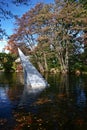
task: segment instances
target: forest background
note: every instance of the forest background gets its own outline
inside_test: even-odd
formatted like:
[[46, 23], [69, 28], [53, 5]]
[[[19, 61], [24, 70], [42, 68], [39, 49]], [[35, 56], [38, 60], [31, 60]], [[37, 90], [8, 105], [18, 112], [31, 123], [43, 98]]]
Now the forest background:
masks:
[[[5, 49], [9, 50], [9, 54], [0, 53], [0, 63], [1, 69], [5, 69], [6, 71], [15, 70], [16, 66], [15, 64], [14, 66], [15, 61], [18, 56], [17, 48], [19, 47], [25, 54], [25, 55], [29, 56], [30, 61], [33, 63], [40, 72], [49, 72], [47, 71], [54, 72], [60, 72], [64, 73], [69, 72], [74, 72], [78, 70], [81, 72], [86, 72], [87, 70], [87, 4], [86, 0], [83, 1], [81, 0], [76, 1], [72, 0], [54, 0], [54, 2], [52, 3], [37, 2], [35, 6], [34, 6], [25, 13], [24, 13], [22, 17], [14, 16], [15, 18], [15, 24], [14, 33], [11, 35], [9, 37], [1, 27], [0, 33], [0, 37], [1, 39], [4, 37], [8, 38], [8, 43]], [[10, 12], [6, 14], [6, 10], [2, 10], [3, 14], [1, 13], [2, 16], [6, 18], [7, 18], [7, 16], [13, 17], [12, 16], [11, 12]], [[14, 4], [19, 3], [20, 3], [19, 7], [22, 4], [27, 4], [28, 1], [25, 2], [21, 0], [19, 2], [18, 0], [14, 2]]]

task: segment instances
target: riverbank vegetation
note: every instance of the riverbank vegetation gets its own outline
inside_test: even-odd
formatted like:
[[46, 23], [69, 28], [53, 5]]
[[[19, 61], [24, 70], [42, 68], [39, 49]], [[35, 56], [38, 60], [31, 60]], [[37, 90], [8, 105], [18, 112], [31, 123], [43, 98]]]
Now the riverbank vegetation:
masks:
[[0, 54], [0, 71], [3, 71], [8, 72], [13, 71], [11, 72], [15, 71], [16, 65], [15, 67], [15, 62], [16, 56], [11, 54], [1, 53]]
[[87, 71], [87, 10], [86, 6], [87, 4], [82, 2], [77, 2], [70, 0], [67, 1], [55, 0], [53, 4], [50, 4], [38, 3], [21, 17], [22, 18], [16, 17], [16, 21], [15, 23], [16, 25], [14, 34], [11, 35], [8, 42], [8, 46], [6, 48], [10, 50], [11, 53], [17, 53], [17, 48], [20, 47], [23, 51], [26, 54], [30, 56], [32, 62], [41, 72], [50, 71], [55, 71], [65, 73], [70, 71], [71, 72], [79, 70], [82, 71]]

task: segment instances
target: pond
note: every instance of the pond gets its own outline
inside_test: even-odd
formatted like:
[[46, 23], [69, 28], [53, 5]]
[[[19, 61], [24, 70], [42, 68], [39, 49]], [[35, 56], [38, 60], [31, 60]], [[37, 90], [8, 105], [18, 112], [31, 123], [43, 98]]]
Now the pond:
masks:
[[50, 86], [43, 90], [43, 91], [35, 93], [30, 93], [29, 89], [25, 85], [24, 87], [23, 73], [6, 73], [0, 72], [0, 130], [87, 130], [87, 75], [83, 75], [79, 76], [71, 75], [51, 74], [46, 74], [45, 77], [50, 85]]

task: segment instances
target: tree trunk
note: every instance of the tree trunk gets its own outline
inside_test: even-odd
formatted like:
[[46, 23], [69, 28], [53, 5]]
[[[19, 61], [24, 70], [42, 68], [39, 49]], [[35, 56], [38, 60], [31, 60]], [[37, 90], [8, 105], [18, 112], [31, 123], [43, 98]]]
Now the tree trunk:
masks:
[[84, 42], [84, 48], [85, 60], [85, 64], [87, 64], [87, 31], [85, 31]]
[[47, 63], [46, 54], [44, 52], [44, 59], [45, 71], [47, 72], [48, 71], [48, 67]]
[[37, 62], [39, 69], [40, 72], [44, 73], [44, 69], [41, 63], [39, 62]]
[[65, 59], [65, 63], [66, 69], [65, 67], [66, 70], [64, 71], [68, 72], [69, 70], [69, 56], [68, 52], [69, 54], [68, 49], [68, 40], [66, 44], [66, 48]]
[[[60, 66], [62, 74], [63, 73], [67, 73], [69, 69], [68, 60], [69, 60], [68, 51], [68, 41], [66, 44], [65, 50], [62, 50], [61, 48], [57, 48], [56, 52], [57, 50], [57, 55]], [[65, 51], [65, 54], [64, 52]]]

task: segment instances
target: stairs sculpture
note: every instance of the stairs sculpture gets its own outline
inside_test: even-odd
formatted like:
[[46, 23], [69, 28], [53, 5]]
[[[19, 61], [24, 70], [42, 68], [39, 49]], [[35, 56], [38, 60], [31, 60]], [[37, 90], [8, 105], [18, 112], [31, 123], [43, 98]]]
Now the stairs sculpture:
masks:
[[19, 55], [20, 57], [24, 72], [24, 78], [25, 86], [28, 86], [32, 89], [36, 90], [37, 89], [41, 90], [45, 88], [47, 85], [48, 87], [48, 83], [47, 82], [43, 77], [38, 71], [32, 64], [29, 60], [28, 57], [25, 56], [22, 51], [18, 48]]

